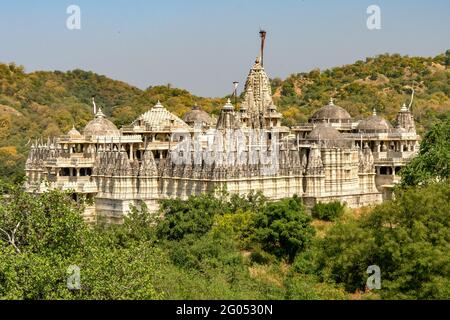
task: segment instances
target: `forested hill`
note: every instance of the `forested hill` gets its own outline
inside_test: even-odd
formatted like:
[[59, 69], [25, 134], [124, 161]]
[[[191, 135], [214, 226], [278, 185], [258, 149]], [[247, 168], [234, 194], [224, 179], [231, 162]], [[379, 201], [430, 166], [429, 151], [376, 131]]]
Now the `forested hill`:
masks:
[[284, 80], [278, 79], [272, 79], [273, 92], [277, 102], [290, 124], [306, 121], [309, 115], [324, 104], [332, 94], [339, 105], [348, 110], [353, 117], [369, 115], [375, 107], [380, 114], [392, 121], [403, 103], [409, 101], [411, 91], [407, 87], [414, 86], [416, 93], [413, 110], [416, 119], [419, 123], [419, 131], [423, 132], [431, 126], [438, 118], [442, 118], [450, 109], [450, 49], [445, 53], [432, 58], [401, 56], [397, 54], [392, 55], [386, 54], [356, 62], [352, 64], [321, 71], [317, 69], [307, 73], [293, 74]]
[[[26, 73], [23, 67], [12, 64], [0, 64], [0, 178], [22, 175], [30, 138], [53, 136], [66, 132], [74, 125], [80, 130], [92, 117], [91, 97], [95, 95], [96, 101], [118, 126], [129, 123], [159, 100], [170, 110], [181, 116], [196, 102], [205, 110], [217, 114], [225, 99], [197, 97], [185, 90], [173, 88], [169, 85], [150, 87], [145, 90], [90, 72], [79, 70], [64, 72], [59, 71]], [[403, 102], [409, 99], [405, 86], [414, 84], [417, 92], [413, 111], [419, 124], [419, 130], [425, 130], [450, 113], [450, 50], [446, 53], [433, 58], [411, 57], [396, 55], [383, 55], [357, 62], [353, 64], [322, 71], [314, 70], [308, 73], [293, 74], [284, 80], [273, 79], [272, 84], [275, 101], [286, 118], [285, 124], [293, 125], [306, 120], [309, 115], [328, 101], [330, 94], [334, 96], [337, 104], [345, 108], [355, 117], [368, 115], [374, 107], [391, 121]]]
[[197, 97], [182, 89], [171, 88], [170, 84], [163, 86], [157, 86], [142, 90], [120, 81], [113, 80], [101, 75], [80, 70], [65, 72], [56, 71], [52, 72], [40, 72], [26, 73], [23, 68], [15, 65], [0, 64], [0, 178], [12, 175], [22, 175], [30, 140], [41, 136], [45, 139], [50, 136], [55, 136], [68, 131], [73, 125], [80, 130], [92, 119], [92, 96], [95, 96], [96, 103], [119, 127], [124, 124], [128, 124], [140, 114], [146, 111], [159, 100], [170, 110], [180, 115], [191, 109], [194, 102], [204, 107], [207, 112], [218, 108], [224, 100]]

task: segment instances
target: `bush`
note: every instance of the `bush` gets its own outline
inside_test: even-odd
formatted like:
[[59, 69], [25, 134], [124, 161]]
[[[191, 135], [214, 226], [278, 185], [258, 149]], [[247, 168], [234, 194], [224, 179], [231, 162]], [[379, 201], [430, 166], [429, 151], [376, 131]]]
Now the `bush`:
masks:
[[245, 212], [229, 213], [221, 215], [216, 216], [212, 230], [212, 234], [223, 234], [228, 236], [233, 239], [238, 243], [241, 248], [246, 249], [251, 248], [251, 239], [255, 231], [254, 228], [254, 220], [257, 214], [250, 211]]
[[191, 234], [200, 237], [206, 234], [211, 228], [216, 214], [222, 213], [224, 206], [222, 202], [211, 194], [203, 194], [199, 196], [191, 196], [185, 201], [178, 199], [168, 199], [161, 201], [161, 212], [165, 217], [157, 224], [156, 232], [159, 238], [170, 240], [181, 240], [187, 235]]
[[327, 203], [316, 203], [312, 209], [312, 215], [313, 217], [321, 220], [330, 221], [334, 221], [338, 219], [344, 213], [345, 205], [341, 204], [338, 200], [333, 202]]
[[316, 232], [310, 224], [311, 218], [305, 211], [300, 198], [296, 196], [290, 198], [268, 204], [261, 213], [257, 214], [255, 218], [255, 233], [253, 238], [255, 242], [260, 244], [262, 249], [280, 258], [288, 258], [291, 262], [297, 253], [307, 247]]
[[257, 248], [252, 251], [250, 255], [250, 259], [252, 263], [261, 264], [269, 264], [274, 262], [275, 261], [275, 257], [272, 255], [262, 250], [260, 249], [262, 248]]
[[286, 288], [285, 299], [298, 300], [341, 300], [348, 299], [347, 293], [341, 288], [329, 283], [321, 283], [318, 278], [312, 275], [294, 274], [287, 276], [283, 284]]

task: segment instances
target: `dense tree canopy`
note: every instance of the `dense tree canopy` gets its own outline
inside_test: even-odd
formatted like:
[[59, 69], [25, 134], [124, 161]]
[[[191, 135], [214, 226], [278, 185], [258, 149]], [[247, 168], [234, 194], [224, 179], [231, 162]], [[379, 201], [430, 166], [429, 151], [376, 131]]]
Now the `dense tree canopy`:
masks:
[[321, 273], [323, 277], [344, 284], [347, 290], [364, 289], [366, 283], [368, 266], [375, 265], [380, 266], [382, 277], [382, 288], [380, 292], [381, 296], [386, 298], [415, 299], [448, 299], [450, 292], [450, 214], [450, 184], [442, 182], [425, 186], [398, 191], [395, 200], [387, 202], [377, 207], [369, 214], [357, 221], [352, 221], [338, 224], [332, 228], [318, 246], [320, 251], [315, 272]]
[[440, 123], [437, 124], [426, 133], [422, 142], [421, 142], [419, 155], [412, 160], [401, 172], [403, 186], [412, 186], [419, 185], [436, 181], [445, 180], [450, 178], [450, 115]]
[[[186, 201], [166, 200], [161, 210], [168, 215], [163, 219], [154, 214], [150, 214], [145, 206], [134, 207], [122, 225], [98, 225], [87, 228], [80, 215], [84, 204], [74, 202], [69, 193], [53, 190], [40, 195], [25, 193], [21, 188], [3, 184], [0, 200], [0, 226], [2, 233], [0, 240], [0, 299], [179, 299], [286, 299], [302, 297], [310, 299], [327, 298], [345, 298], [346, 294], [341, 288], [319, 283], [317, 278], [309, 277], [303, 282], [296, 273], [279, 272], [285, 255], [281, 254], [279, 262], [274, 261], [269, 265], [260, 265], [249, 259], [244, 250], [265, 247], [266, 238], [258, 232], [268, 228], [279, 240], [269, 239], [268, 250], [293, 254], [306, 248], [313, 233], [303, 207], [297, 198], [270, 204], [259, 194], [251, 194], [247, 197], [231, 196], [225, 192], [190, 198]], [[72, 266], [80, 269], [80, 287], [72, 290], [67, 287]], [[231, 219], [231, 230], [220, 224], [234, 215], [247, 215], [246, 226], [239, 226], [239, 219]], [[248, 229], [260, 234], [255, 239]], [[243, 236], [229, 236], [243, 231]]]

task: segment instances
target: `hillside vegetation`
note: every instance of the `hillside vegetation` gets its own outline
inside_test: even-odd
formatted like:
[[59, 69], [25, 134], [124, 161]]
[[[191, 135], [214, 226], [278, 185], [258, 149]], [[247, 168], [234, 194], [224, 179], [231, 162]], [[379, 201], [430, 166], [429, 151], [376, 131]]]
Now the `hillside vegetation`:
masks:
[[[0, 177], [10, 177], [14, 180], [20, 180], [23, 175], [23, 170], [31, 139], [54, 136], [68, 131], [74, 125], [80, 129], [92, 118], [91, 97], [95, 95], [97, 103], [118, 127], [129, 123], [159, 100], [171, 111], [181, 116], [196, 102], [205, 110], [217, 114], [226, 99], [197, 97], [182, 89], [173, 88], [169, 85], [151, 87], [143, 90], [122, 82], [110, 79], [104, 76], [82, 70], [26, 73], [23, 67], [12, 64], [0, 64]], [[409, 100], [407, 85], [414, 85], [417, 92], [413, 111], [418, 123], [420, 133], [429, 128], [438, 120], [450, 112], [450, 50], [447, 55], [443, 54], [433, 58], [411, 57], [396, 55], [383, 55], [357, 62], [353, 64], [322, 71], [314, 70], [308, 73], [293, 74], [284, 80], [273, 79], [272, 84], [275, 100], [285, 117], [284, 123], [291, 126], [304, 121], [318, 108], [326, 104], [331, 94], [335, 97], [338, 104], [345, 108], [355, 117], [367, 116], [374, 107], [391, 121], [403, 102]]]
[[352, 116], [359, 118], [371, 114], [374, 108], [389, 120], [393, 121], [396, 114], [404, 102], [409, 103], [411, 90], [406, 87], [414, 86], [416, 93], [413, 108], [413, 113], [419, 125], [418, 130], [422, 133], [433, 125], [438, 118], [442, 119], [450, 110], [450, 49], [446, 53], [433, 58], [413, 57], [386, 54], [356, 62], [352, 64], [321, 71], [317, 69], [307, 73], [293, 74], [284, 80], [275, 79], [271, 82], [276, 101], [286, 118], [286, 122], [290, 124], [307, 121], [308, 116], [323, 105], [333, 95], [338, 104], [348, 110]]

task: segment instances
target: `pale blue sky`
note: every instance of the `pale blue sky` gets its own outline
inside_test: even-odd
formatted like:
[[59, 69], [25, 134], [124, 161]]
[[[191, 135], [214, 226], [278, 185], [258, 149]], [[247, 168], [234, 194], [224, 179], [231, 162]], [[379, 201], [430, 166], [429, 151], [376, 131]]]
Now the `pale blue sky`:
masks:
[[[175, 86], [185, 88], [198, 95], [209, 96], [222, 96], [232, 91], [232, 80], [243, 82], [259, 50], [258, 30], [261, 26], [268, 31], [265, 58], [265, 67], [270, 76], [285, 78], [289, 74], [345, 64], [386, 52], [413, 55], [434, 56], [450, 48], [450, 1], [362, 0], [337, 1], [327, 0], [179, 0], [150, 1], [138, 0], [97, 1], [79, 0], [22, 0], [12, 1], [0, 0], [0, 62], [13, 62], [25, 66], [27, 71], [42, 70], [69, 70], [77, 68], [93, 71], [144, 88], [150, 85], [171, 83]], [[372, 4], [380, 5], [382, 30], [369, 31], [366, 26], [366, 8]], [[81, 7], [81, 30], [72, 31], [66, 28], [67, 8], [71, 3]]]

